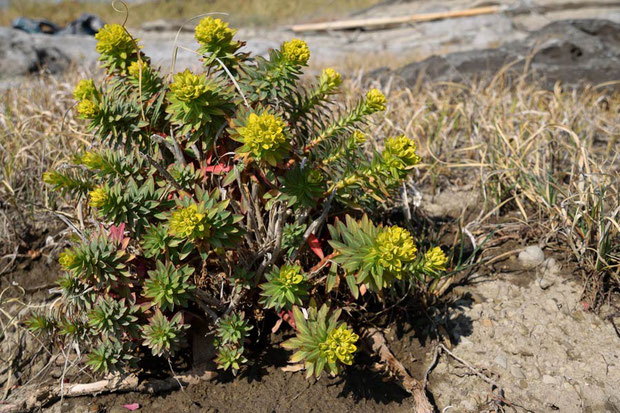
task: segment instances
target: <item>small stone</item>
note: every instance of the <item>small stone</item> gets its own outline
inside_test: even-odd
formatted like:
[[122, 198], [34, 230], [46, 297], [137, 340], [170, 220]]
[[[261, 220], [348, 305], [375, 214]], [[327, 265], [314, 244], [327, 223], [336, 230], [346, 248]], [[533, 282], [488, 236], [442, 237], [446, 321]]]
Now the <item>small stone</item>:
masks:
[[561, 268], [561, 267], [554, 258], [549, 258], [544, 261], [544, 271], [545, 275], [551, 276], [556, 275], [558, 274]]
[[541, 375], [540, 370], [539, 372], [538, 368], [533, 368], [530, 373], [529, 373], [532, 379], [536, 380], [540, 379]]
[[519, 261], [523, 267], [528, 268], [533, 268], [543, 263], [545, 258], [542, 249], [535, 245], [526, 247], [523, 251], [521, 251], [518, 257]]
[[522, 336], [529, 336], [529, 330], [524, 324], [520, 323], [517, 325], [517, 329]]
[[585, 321], [585, 318], [582, 311], [576, 310], [578, 311], [576, 311], [572, 313], [572, 317], [577, 321], [581, 321], [579, 322]]
[[547, 299], [543, 304], [544, 309], [551, 313], [556, 313], [558, 310], [558, 306], [556, 302], [552, 299]]
[[542, 378], [543, 383], [549, 385], [556, 385], [557, 383], [557, 382], [556, 378], [553, 377], [545, 374]]
[[522, 378], [519, 382], [519, 387], [522, 389], [526, 389], [528, 386], [527, 380], [523, 379]]
[[525, 375], [519, 366], [515, 365], [512, 365], [510, 369], [510, 372], [515, 378], [520, 379], [525, 379], [526, 376]]
[[493, 322], [489, 319], [484, 319], [482, 320], [481, 321], [482, 325], [486, 327], [493, 327]]
[[495, 357], [494, 362], [495, 364], [504, 369], [507, 369], [508, 365], [507, 359], [505, 353], [502, 352]]
[[470, 400], [463, 400], [462, 402], [461, 400], [460, 406], [463, 410], [468, 411], [473, 411], [476, 407], [475, 403]]

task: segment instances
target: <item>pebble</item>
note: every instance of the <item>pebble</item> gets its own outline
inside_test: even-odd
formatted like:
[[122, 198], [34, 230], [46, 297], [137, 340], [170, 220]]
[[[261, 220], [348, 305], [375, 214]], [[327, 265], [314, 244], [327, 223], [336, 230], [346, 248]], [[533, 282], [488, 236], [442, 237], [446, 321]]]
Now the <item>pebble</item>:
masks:
[[494, 362], [496, 365], [505, 369], [507, 369], [508, 365], [507, 358], [505, 353], [501, 352], [495, 357]]
[[512, 365], [510, 369], [510, 372], [515, 378], [520, 379], [525, 379], [526, 377], [521, 368], [520, 367], [516, 365]]
[[543, 375], [542, 380], [543, 383], [549, 385], [556, 385], [557, 383], [557, 379], [549, 375]]
[[523, 251], [521, 251], [518, 257], [519, 261], [523, 267], [528, 268], [533, 268], [543, 263], [545, 258], [542, 249], [535, 245], [526, 247]]
[[476, 408], [476, 404], [469, 400], [463, 400], [462, 402], [461, 400], [460, 406], [463, 410], [472, 411]]
[[549, 312], [554, 313], [558, 311], [558, 307], [556, 302], [552, 299], [547, 299], [543, 304], [544, 309], [548, 311]]

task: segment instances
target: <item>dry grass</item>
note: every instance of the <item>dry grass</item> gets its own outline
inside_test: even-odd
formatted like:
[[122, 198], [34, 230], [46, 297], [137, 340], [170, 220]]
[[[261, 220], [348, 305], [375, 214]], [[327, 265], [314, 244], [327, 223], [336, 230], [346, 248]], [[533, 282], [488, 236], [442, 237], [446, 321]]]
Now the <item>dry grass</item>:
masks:
[[20, 85], [0, 92], [0, 275], [8, 262], [14, 260], [13, 254], [19, 245], [21, 254], [28, 250], [29, 238], [44, 231], [51, 226], [50, 218], [45, 212], [54, 205], [56, 199], [54, 194], [50, 194], [41, 180], [42, 173], [63, 161], [82, 144], [87, 143], [88, 137], [83, 134], [83, 127], [79, 126], [70, 109], [75, 103], [72, 94], [75, 80], [88, 75], [76, 70], [58, 78], [52, 77], [31, 78]]
[[[127, 3], [130, 11], [128, 21], [129, 27], [135, 27], [145, 22], [162, 18], [169, 19], [187, 19], [200, 14], [211, 12], [219, 12], [230, 13], [229, 21], [234, 25], [269, 25], [304, 21], [341, 15], [350, 11], [370, 6], [379, 2], [378, 0], [214, 0], [207, 1], [200, 0], [156, 0], [137, 4]], [[107, 22], [121, 23], [124, 19], [124, 13], [117, 12], [111, 5], [112, 1], [87, 2], [64, 0], [60, 2], [53, 1], [13, 0], [7, 10], [2, 10], [0, 17], [0, 25], [8, 25], [13, 18], [21, 16], [44, 18], [63, 25], [76, 18], [83, 12], [93, 13], [100, 16]], [[118, 10], [123, 8], [118, 0], [115, 5]]]
[[584, 280], [584, 300], [597, 308], [608, 298], [611, 291], [620, 289], [620, 141], [620, 92], [602, 87], [590, 87], [579, 91], [563, 90], [558, 86], [554, 91], [543, 90], [535, 84], [523, 82], [511, 88], [499, 77], [494, 80], [470, 85], [456, 84], [426, 84], [414, 90], [406, 88], [393, 91], [389, 99], [391, 103], [384, 120], [377, 128], [377, 137], [403, 133], [415, 137], [420, 144], [422, 157], [428, 162], [422, 167], [420, 183], [442, 188], [447, 181], [459, 183], [476, 183], [482, 194], [484, 205], [477, 218], [467, 227], [482, 229], [483, 237], [498, 226], [489, 223], [501, 216], [502, 222], [513, 221], [522, 239], [571, 256]]
[[[476, 183], [484, 200], [479, 216], [467, 226], [470, 230], [488, 234], [500, 217], [502, 222], [512, 221], [514, 225], [503, 225], [516, 231], [530, 243], [538, 242], [548, 248], [572, 257], [584, 279], [585, 298], [591, 305], [600, 305], [612, 290], [620, 288], [620, 212], [619, 177], [620, 93], [606, 88], [587, 88], [580, 91], [560, 90], [546, 91], [533, 84], [522, 84], [512, 87], [497, 79], [485, 84], [424, 84], [416, 89], [400, 88], [389, 91], [389, 106], [385, 117], [373, 126], [375, 138], [404, 133], [419, 141], [421, 155], [427, 162], [421, 167], [417, 186], [439, 190], [447, 184]], [[44, 213], [56, 201], [40, 181], [41, 173], [66, 159], [76, 149], [90, 141], [71, 112], [73, 84], [85, 74], [74, 71], [60, 78], [32, 79], [19, 88], [9, 89], [0, 97], [0, 234], [5, 250], [0, 257], [0, 272], [8, 262], [24, 231], [24, 226], [44, 227], [50, 224]], [[361, 82], [355, 79], [347, 84], [347, 96], [359, 96]]]

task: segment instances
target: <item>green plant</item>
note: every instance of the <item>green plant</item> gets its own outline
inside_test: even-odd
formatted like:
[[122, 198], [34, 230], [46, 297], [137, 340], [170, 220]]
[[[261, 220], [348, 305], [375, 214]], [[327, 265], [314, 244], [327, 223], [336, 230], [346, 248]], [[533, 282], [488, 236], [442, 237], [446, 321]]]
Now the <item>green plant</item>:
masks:
[[283, 345], [286, 349], [297, 350], [291, 358], [292, 362], [303, 361], [308, 378], [313, 375], [319, 376], [324, 370], [332, 374], [337, 374], [340, 370], [342, 365], [352, 365], [354, 354], [357, 350], [356, 343], [359, 337], [344, 323], [337, 323], [341, 310], [334, 311], [328, 318], [329, 308], [324, 304], [318, 311], [314, 308], [310, 309], [307, 319], [297, 306], [293, 310], [297, 331], [296, 337], [286, 341]]
[[276, 312], [284, 308], [291, 310], [293, 305], [302, 305], [304, 299], [308, 297], [308, 292], [309, 284], [300, 266], [285, 264], [280, 268], [274, 267], [273, 271], [266, 275], [266, 282], [259, 286], [264, 290], [260, 293], [264, 298], [259, 302], [266, 308], [275, 308]]
[[[388, 139], [383, 151], [367, 148], [366, 123], [388, 106], [382, 92], [372, 88], [349, 108], [335, 101], [343, 78], [331, 68], [306, 87], [300, 79], [311, 55], [306, 43], [298, 39], [285, 42], [266, 59], [239, 52], [242, 42], [234, 39], [235, 31], [218, 19], [207, 17], [199, 23], [196, 34], [205, 71], [199, 74], [186, 70], [166, 80], [140, 51], [139, 44], [122, 26], [106, 26], [98, 36], [98, 47], [107, 76], [102, 82], [81, 81], [76, 88], [77, 111], [92, 136], [93, 146], [72, 156], [72, 165], [61, 165], [43, 176], [50, 187], [84, 202], [77, 205], [96, 223], [86, 232], [77, 234], [59, 260], [66, 273], [59, 280], [61, 296], [46, 319], [37, 314], [30, 323], [33, 331], [50, 331], [62, 345], [73, 339], [90, 351], [89, 363], [95, 371], [132, 370], [145, 352], [168, 358], [183, 350], [200, 325], [211, 328], [219, 367], [237, 372], [247, 360], [248, 334], [268, 314], [288, 320], [298, 335], [286, 345], [297, 350], [293, 359], [304, 360], [308, 375], [335, 374], [352, 362], [356, 349], [355, 316], [369, 305], [387, 305], [389, 296], [397, 295], [397, 283], [418, 286], [425, 276], [439, 277], [447, 262], [440, 249], [418, 255], [421, 246], [405, 228], [382, 225], [383, 212], [420, 160], [414, 141], [404, 136]], [[339, 318], [346, 305], [351, 326]], [[362, 297], [362, 287], [371, 293]]]

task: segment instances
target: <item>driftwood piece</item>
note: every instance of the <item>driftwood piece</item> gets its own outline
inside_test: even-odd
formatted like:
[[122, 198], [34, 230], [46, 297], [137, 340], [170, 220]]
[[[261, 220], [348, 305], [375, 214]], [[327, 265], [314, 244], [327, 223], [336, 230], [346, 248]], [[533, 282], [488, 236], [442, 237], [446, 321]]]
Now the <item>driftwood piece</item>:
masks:
[[414, 402], [414, 413], [431, 413], [435, 412], [433, 405], [429, 402], [423, 385], [417, 380], [412, 377], [400, 361], [397, 360], [387, 345], [386, 340], [381, 331], [375, 328], [370, 328], [362, 330], [362, 338], [372, 352], [379, 355], [382, 367], [386, 371], [394, 378], [402, 388], [413, 396]]
[[22, 400], [0, 405], [0, 413], [11, 413], [28, 411], [54, 403], [62, 397], [66, 398], [116, 392], [136, 392], [152, 394], [178, 389], [183, 386], [213, 379], [217, 376], [216, 372], [202, 368], [196, 368], [186, 373], [163, 379], [151, 379], [140, 381], [137, 375], [133, 374], [126, 376], [115, 376], [107, 379], [89, 383], [66, 384], [61, 391], [60, 386], [45, 386], [39, 389], [33, 388], [32, 393]]
[[408, 23], [424, 22], [452, 18], [468, 17], [473, 16], [498, 13], [502, 8], [499, 6], [486, 6], [462, 10], [441, 12], [416, 14], [406, 16], [390, 17], [381, 17], [365, 19], [345, 20], [317, 23], [294, 25], [290, 28], [294, 32], [341, 30], [354, 29], [358, 28], [371, 29]]

